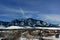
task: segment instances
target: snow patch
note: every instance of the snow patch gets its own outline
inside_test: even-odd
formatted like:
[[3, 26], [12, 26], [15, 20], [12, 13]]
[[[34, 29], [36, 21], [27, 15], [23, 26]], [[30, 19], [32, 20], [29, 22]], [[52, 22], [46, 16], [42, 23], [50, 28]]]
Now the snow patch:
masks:
[[11, 26], [6, 28], [7, 29], [21, 29], [25, 27], [14, 26]]

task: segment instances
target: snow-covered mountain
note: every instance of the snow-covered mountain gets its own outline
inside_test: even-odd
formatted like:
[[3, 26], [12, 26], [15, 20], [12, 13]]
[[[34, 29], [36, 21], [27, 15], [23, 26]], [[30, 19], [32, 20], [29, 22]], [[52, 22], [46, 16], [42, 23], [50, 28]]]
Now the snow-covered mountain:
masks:
[[0, 25], [2, 25], [6, 27], [11, 26], [19, 26], [23, 27], [27, 26], [34, 27], [55, 27], [57, 25], [50, 24], [47, 22], [41, 20], [31, 19], [33, 18], [28, 18], [26, 19], [17, 19], [13, 20], [10, 22], [6, 22], [0, 21]]

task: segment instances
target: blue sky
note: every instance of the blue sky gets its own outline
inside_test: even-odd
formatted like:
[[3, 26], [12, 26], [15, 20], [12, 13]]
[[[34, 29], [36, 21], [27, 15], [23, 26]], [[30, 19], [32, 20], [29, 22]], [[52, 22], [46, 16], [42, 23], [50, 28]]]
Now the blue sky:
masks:
[[60, 24], [60, 0], [0, 0], [0, 20], [5, 21], [10, 21], [15, 19], [24, 18], [32, 18], [41, 20], [46, 21], [53, 24]]

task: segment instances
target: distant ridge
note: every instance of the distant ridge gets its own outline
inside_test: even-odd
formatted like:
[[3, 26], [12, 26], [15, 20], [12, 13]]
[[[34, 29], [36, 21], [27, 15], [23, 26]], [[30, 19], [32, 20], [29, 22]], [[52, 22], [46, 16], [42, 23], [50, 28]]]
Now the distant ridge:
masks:
[[0, 21], [0, 25], [2, 25], [6, 27], [11, 26], [19, 26], [26, 27], [24, 26], [36, 27], [56, 27], [57, 25], [50, 24], [47, 22], [40, 20], [38, 20], [30, 18], [25, 18], [27, 19], [17, 19], [13, 20], [10, 22], [8, 22]]

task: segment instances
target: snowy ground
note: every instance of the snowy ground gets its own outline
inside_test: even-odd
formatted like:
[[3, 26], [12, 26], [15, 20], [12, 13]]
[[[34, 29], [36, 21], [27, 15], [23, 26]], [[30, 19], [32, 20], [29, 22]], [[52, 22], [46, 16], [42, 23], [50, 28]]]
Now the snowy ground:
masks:
[[[33, 28], [38, 29], [45, 29], [56, 30], [60, 30], [60, 28], [56, 27], [58, 28], [52, 27], [31, 27], [27, 26], [25, 27], [13, 26], [6, 27], [2, 26], [0, 26], [0, 29], [35, 29]], [[40, 39], [32, 38], [28, 39], [26, 38], [20, 38], [17, 40], [38, 40]], [[60, 38], [54, 38], [54, 36], [52, 37], [42, 37], [45, 39], [51, 39], [56, 40], [60, 40]], [[0, 40], [2, 39], [1, 37]], [[3, 32], [5, 32], [4, 30]], [[7, 32], [9, 32], [8, 30]]]
[[3, 38], [1, 37], [0, 37], [0, 40]]
[[24, 38], [20, 38], [17, 40], [38, 40], [40, 39], [30, 38], [31, 39]]
[[58, 27], [31, 27], [27, 26], [23, 27], [15, 26], [3, 27], [5, 26], [0, 26], [0, 29], [47, 29], [56, 30], [60, 30], [60, 28]]
[[60, 40], [60, 38], [48, 37], [43, 37], [43, 39], [48, 40], [46, 39], [51, 40]]

